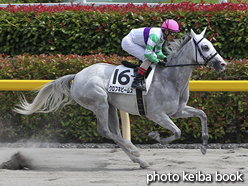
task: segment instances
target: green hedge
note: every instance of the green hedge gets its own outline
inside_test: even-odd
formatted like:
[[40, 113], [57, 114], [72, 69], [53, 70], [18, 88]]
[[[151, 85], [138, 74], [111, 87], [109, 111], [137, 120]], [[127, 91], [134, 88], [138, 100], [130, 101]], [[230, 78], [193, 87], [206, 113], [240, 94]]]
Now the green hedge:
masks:
[[46, 7], [42, 5], [25, 7], [15, 7], [11, 6], [0, 9], [0, 53], [4, 53], [12, 56], [26, 53], [33, 54], [40, 54], [44, 53], [49, 54], [75, 54], [86, 55], [100, 51], [107, 54], [128, 55], [121, 49], [121, 40], [132, 28], [152, 26], [153, 27], [160, 27], [163, 21], [167, 19], [176, 19], [180, 25], [182, 33], [189, 33], [192, 27], [196, 33], [201, 32], [204, 27], [208, 27], [206, 36], [213, 44], [219, 53], [225, 58], [248, 58], [248, 31], [247, 27], [248, 19], [247, 9], [248, 5], [245, 3], [236, 4], [232, 3], [224, 3], [211, 5], [199, 4], [194, 4], [190, 2], [185, 2], [177, 4], [166, 4], [149, 7], [145, 4], [140, 6], [129, 4], [121, 6], [115, 5], [109, 5], [96, 7], [92, 6], [75, 5], [69, 6], [62, 5], [58, 6]]
[[[51, 140], [55, 140], [61, 142], [109, 142], [107, 139], [97, 135], [96, 128], [96, 119], [94, 114], [78, 105], [70, 105], [65, 107], [60, 111], [47, 114], [34, 114], [27, 116], [14, 113], [12, 110], [15, 104], [19, 102], [18, 97], [21, 92], [10, 91], [12, 92], [0, 92], [0, 100], [1, 104], [0, 113], [0, 141], [16, 141], [24, 138], [27, 139], [34, 138], [42, 141]], [[208, 117], [210, 142], [219, 142], [223, 143], [234, 142], [248, 142], [247, 127], [247, 123], [246, 119], [248, 114], [247, 105], [248, 92], [190, 92], [190, 97], [188, 105], [204, 110]], [[0, 79], [55, 79], [64, 75], [75, 73], [86, 67], [95, 63], [103, 62], [113, 64], [120, 64], [120, 60], [127, 60], [135, 62], [133, 58], [125, 58], [114, 55], [107, 56], [101, 53], [100, 54], [83, 56], [75, 55], [33, 55], [18, 55], [13, 58], [3, 55], [0, 59]], [[194, 69], [192, 76], [192, 80], [227, 80], [244, 80], [248, 72], [248, 59], [241, 60], [230, 61], [228, 68], [224, 73], [218, 74], [213, 70], [209, 72], [209, 69], [204, 67]], [[132, 137], [132, 141], [136, 143], [152, 143], [154, 142], [147, 134], [152, 131], [159, 131], [163, 137], [172, 135], [170, 131], [164, 129], [156, 125], [151, 121], [140, 117], [130, 115]], [[185, 143], [201, 142], [201, 126], [199, 118], [187, 118], [174, 120], [177, 125], [182, 131], [182, 137], [179, 141]], [[31, 102], [36, 94], [31, 92], [22, 92], [28, 99]]]

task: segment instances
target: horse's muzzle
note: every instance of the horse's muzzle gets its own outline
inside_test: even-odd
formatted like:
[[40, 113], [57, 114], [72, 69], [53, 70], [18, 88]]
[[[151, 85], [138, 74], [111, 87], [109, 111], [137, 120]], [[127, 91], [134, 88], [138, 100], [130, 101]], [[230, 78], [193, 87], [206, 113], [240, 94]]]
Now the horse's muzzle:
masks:
[[226, 68], [227, 64], [224, 60], [222, 61], [223, 60], [219, 61], [221, 60], [217, 60], [213, 62], [212, 63], [212, 67], [217, 71], [215, 72], [219, 73], [223, 72]]
[[227, 63], [225, 62], [221, 62], [220, 65], [220, 72], [222, 72], [226, 69]]

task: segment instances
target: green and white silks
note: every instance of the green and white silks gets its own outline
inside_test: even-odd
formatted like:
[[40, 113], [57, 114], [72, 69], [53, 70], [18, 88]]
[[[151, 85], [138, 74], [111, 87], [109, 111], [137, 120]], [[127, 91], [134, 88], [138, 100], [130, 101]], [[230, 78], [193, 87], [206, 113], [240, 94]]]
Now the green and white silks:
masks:
[[152, 28], [147, 27], [145, 28], [140, 28], [131, 30], [131, 31], [127, 36], [123, 38], [122, 43], [122, 48], [130, 54], [138, 58], [143, 61], [147, 60], [147, 59], [152, 62], [157, 63], [158, 63], [160, 58], [162, 60], [166, 57], [162, 52], [162, 46], [165, 40], [164, 39], [163, 34], [161, 28], [154, 27]]

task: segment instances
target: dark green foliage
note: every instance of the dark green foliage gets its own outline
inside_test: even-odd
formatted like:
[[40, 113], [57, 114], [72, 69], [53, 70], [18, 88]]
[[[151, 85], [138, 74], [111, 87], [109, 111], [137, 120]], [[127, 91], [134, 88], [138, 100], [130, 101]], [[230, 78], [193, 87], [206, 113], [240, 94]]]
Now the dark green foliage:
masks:
[[137, 6], [130, 4], [124, 6], [112, 5], [95, 7], [93, 6], [84, 6], [80, 5], [47, 7], [40, 5], [36, 7], [34, 6], [17, 8], [9, 7], [0, 11], [0, 53], [4, 53], [12, 56], [26, 53], [33, 54], [51, 53], [52, 54], [74, 54], [87, 55], [93, 52], [98, 54], [98, 50], [109, 55], [109, 54], [128, 55], [121, 49], [121, 41], [123, 37], [129, 33], [132, 28], [145, 27], [160, 27], [163, 22], [167, 19], [175, 19], [180, 25], [181, 33], [189, 33], [191, 28], [197, 33], [201, 32], [207, 26], [206, 36], [213, 44], [221, 55], [225, 58], [248, 58], [248, 52], [247, 4], [236, 4], [232, 3], [224, 4], [207, 5], [201, 4], [196, 5], [189, 2], [184, 2], [179, 4], [172, 4], [160, 6], [149, 7], [145, 5]]

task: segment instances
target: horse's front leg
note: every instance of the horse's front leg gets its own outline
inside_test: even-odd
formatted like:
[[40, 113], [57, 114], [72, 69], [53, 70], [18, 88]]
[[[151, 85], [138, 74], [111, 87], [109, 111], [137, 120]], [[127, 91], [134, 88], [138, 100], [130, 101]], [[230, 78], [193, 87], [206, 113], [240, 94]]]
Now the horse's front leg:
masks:
[[206, 154], [208, 142], [208, 138], [209, 138], [208, 134], [207, 121], [207, 117], [205, 113], [201, 110], [188, 106], [186, 106], [183, 110], [171, 116], [173, 118], [181, 118], [196, 117], [200, 118], [202, 127], [202, 135], [203, 145], [201, 146], [201, 150], [202, 154]]
[[166, 138], [161, 138], [158, 132], [152, 132], [148, 134], [151, 136], [151, 137], [159, 142], [164, 145], [165, 144], [169, 143], [180, 138], [181, 136], [181, 131], [173, 122], [166, 113], [162, 112], [161, 112], [150, 118], [148, 119], [150, 119], [164, 128], [165, 128], [173, 132], [174, 135], [170, 137]]

